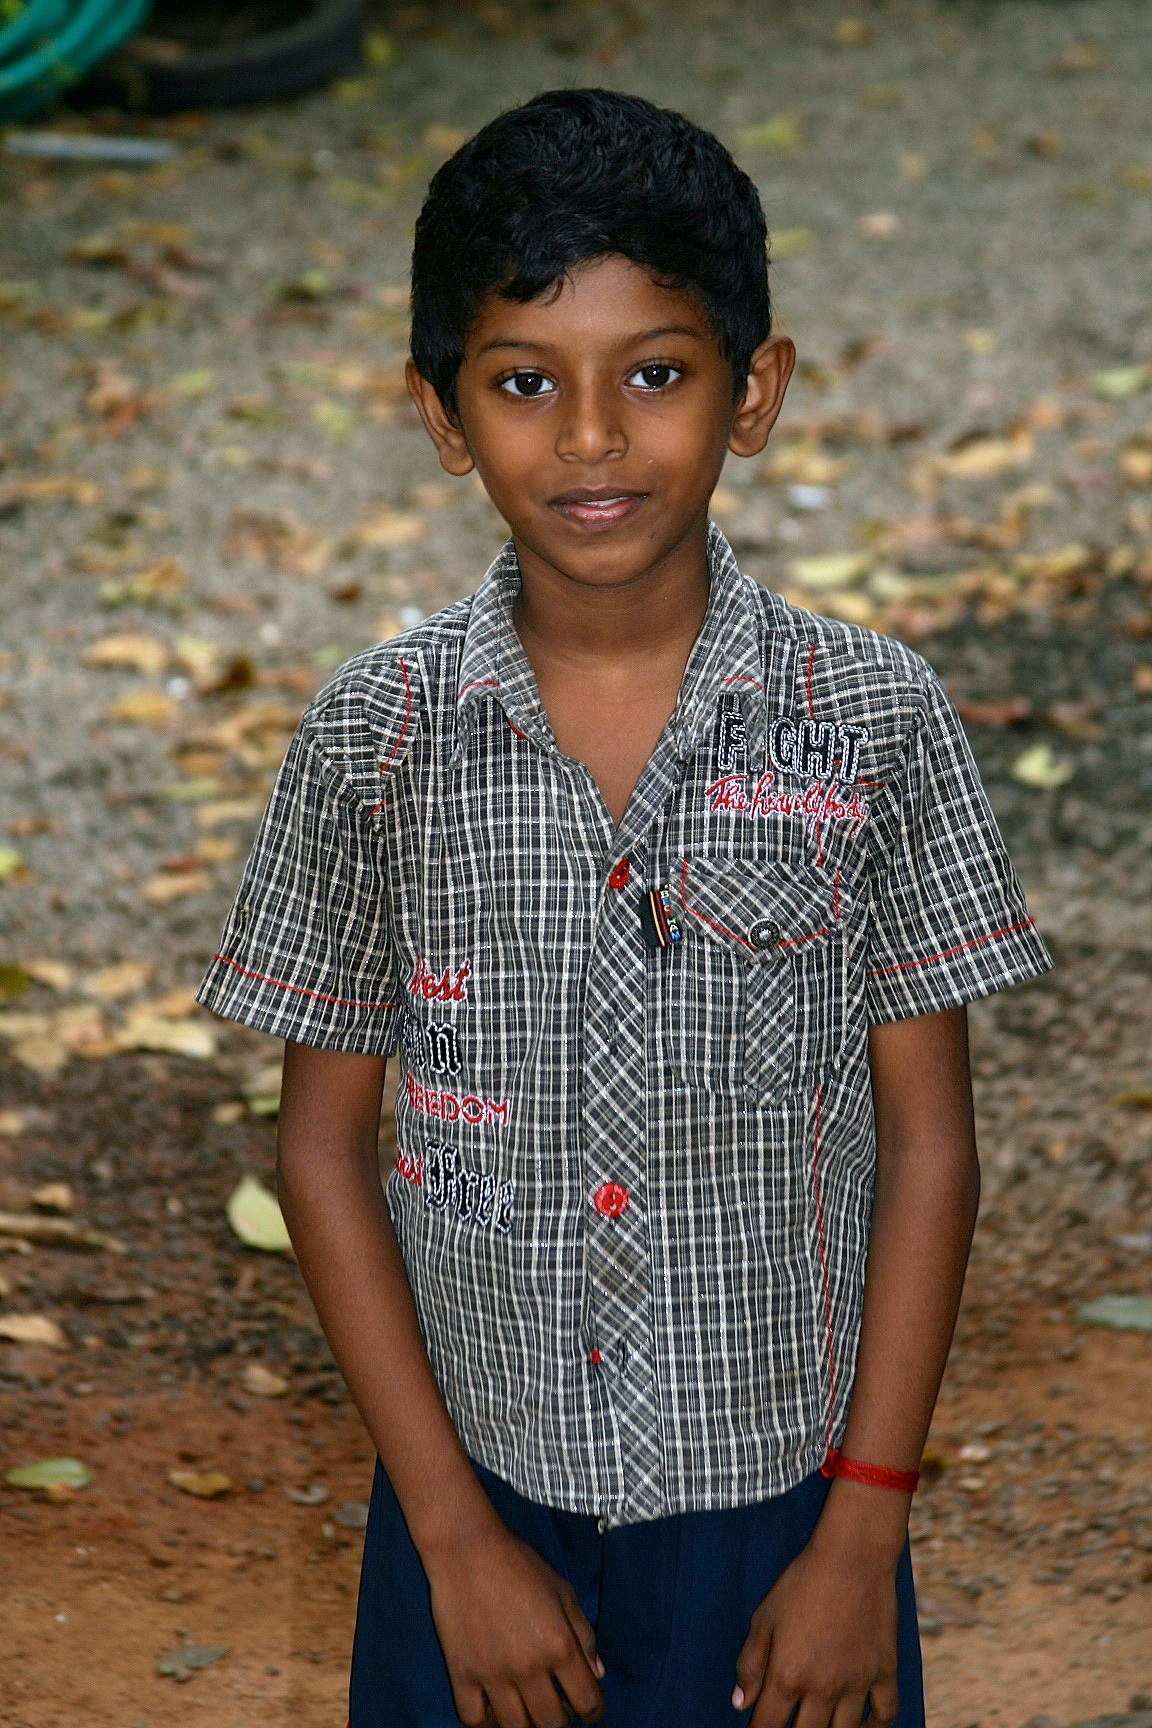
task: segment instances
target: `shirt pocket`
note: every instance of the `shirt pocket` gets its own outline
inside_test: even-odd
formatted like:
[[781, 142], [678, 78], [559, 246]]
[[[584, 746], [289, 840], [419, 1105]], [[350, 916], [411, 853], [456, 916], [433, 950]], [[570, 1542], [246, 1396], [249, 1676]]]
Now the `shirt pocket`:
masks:
[[673, 959], [677, 1000], [673, 1004], [672, 1061], [686, 1082], [708, 1089], [738, 1086], [760, 1103], [826, 1082], [840, 1065], [845, 1035], [847, 972], [843, 925], [844, 904], [838, 877], [813, 865], [797, 867], [776, 861], [681, 859], [671, 897], [683, 935]]

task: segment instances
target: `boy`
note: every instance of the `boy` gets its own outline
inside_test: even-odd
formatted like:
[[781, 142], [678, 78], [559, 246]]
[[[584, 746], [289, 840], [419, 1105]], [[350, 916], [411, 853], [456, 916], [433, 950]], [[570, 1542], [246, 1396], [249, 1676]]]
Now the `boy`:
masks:
[[[957, 1311], [978, 1191], [963, 1004], [1047, 967], [952, 709], [926, 664], [895, 642], [796, 610], [742, 576], [706, 511], [726, 454], [762, 451], [793, 369], [793, 343], [770, 333], [764, 221], [755, 188], [716, 141], [679, 116], [604, 90], [544, 95], [490, 124], [436, 174], [415, 234], [410, 392], [448, 473], [477, 471], [512, 535], [475, 596], [351, 662], [312, 704], [288, 755], [202, 1001], [287, 1041], [279, 1141], [281, 1199], [302, 1269], [331, 1345], [378, 1450], [353, 1657], [350, 1728], [553, 1727], [569, 1720], [705, 1728], [738, 1718], [768, 1728], [924, 1721], [906, 1528], [912, 1490]], [[387, 1055], [401, 1051], [397, 1165], [381, 1192], [376, 1143]]]

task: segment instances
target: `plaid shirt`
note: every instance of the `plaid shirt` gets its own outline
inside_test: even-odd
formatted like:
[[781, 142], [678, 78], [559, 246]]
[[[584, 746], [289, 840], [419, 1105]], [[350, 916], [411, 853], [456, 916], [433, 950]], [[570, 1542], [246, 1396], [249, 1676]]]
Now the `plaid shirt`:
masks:
[[403, 1056], [397, 1115], [399, 1156], [386, 1193], [435, 1375], [467, 1451], [530, 1499], [622, 1524], [682, 1510], [735, 1506], [782, 1492], [815, 1470], [844, 1430], [857, 1352], [875, 1160], [867, 1026], [949, 1008], [1042, 972], [1050, 965], [1010, 866], [954, 710], [930, 668], [900, 643], [795, 609], [742, 575], [716, 529], [710, 531], [711, 600], [672, 716], [616, 830], [588, 769], [559, 752], [510, 615], [520, 576], [508, 545], [475, 595], [350, 662], [309, 707], [280, 775], [201, 1002], [277, 1037], [340, 1051]]

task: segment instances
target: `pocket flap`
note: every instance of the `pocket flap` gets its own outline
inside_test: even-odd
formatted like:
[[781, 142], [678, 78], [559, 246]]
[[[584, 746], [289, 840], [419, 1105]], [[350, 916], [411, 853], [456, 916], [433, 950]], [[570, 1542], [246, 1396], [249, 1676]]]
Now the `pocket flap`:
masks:
[[688, 926], [727, 945], [749, 960], [765, 960], [777, 953], [828, 938], [834, 933], [841, 914], [838, 878], [815, 866], [794, 867], [777, 861], [750, 861], [715, 859], [683, 859], [671, 892]]

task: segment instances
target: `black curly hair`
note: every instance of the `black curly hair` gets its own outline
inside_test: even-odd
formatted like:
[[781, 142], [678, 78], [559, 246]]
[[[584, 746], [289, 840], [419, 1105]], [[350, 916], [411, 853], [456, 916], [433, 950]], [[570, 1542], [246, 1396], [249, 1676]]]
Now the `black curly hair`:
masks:
[[491, 121], [435, 173], [416, 225], [412, 264], [411, 354], [419, 372], [433, 385], [448, 412], [456, 417], [456, 380], [473, 320], [490, 293], [523, 304], [558, 286], [575, 266], [616, 254], [649, 271], [663, 285], [695, 294], [706, 310], [732, 374], [734, 400], [741, 397], [752, 353], [770, 332], [766, 223], [757, 188], [716, 138], [680, 115], [632, 95], [594, 88], [547, 92]]

